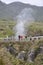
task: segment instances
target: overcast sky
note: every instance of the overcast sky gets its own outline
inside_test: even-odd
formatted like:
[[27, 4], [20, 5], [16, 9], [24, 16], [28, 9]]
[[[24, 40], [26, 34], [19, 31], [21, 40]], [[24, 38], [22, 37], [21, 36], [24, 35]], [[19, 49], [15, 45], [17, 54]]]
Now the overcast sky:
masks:
[[29, 3], [33, 5], [42, 6], [43, 6], [43, 0], [0, 0], [8, 4], [9, 3], [13, 2], [18, 1], [25, 3]]

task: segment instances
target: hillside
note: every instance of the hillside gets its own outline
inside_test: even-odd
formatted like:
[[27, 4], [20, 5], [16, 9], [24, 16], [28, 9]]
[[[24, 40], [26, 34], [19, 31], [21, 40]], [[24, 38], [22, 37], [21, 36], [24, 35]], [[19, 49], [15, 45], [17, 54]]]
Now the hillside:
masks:
[[[27, 17], [29, 17], [29, 15], [32, 15], [32, 16], [35, 19], [35, 21], [43, 21], [43, 7], [34, 6], [35, 5], [25, 4], [20, 2], [13, 2], [13, 3], [7, 5], [7, 4], [4, 4], [3, 2], [0, 1], [0, 18], [7, 18], [8, 19], [9, 18], [9, 19], [17, 19], [17, 16], [19, 16], [19, 14], [21, 14], [22, 11], [24, 15], [24, 12], [27, 14], [28, 11], [29, 11], [29, 13], [28, 14]], [[25, 12], [25, 8], [27, 11]], [[33, 11], [30, 13], [30, 11]], [[29, 11], [29, 10], [31, 10]], [[29, 13], [30, 13], [30, 14]], [[31, 18], [31, 17], [30, 17]]]

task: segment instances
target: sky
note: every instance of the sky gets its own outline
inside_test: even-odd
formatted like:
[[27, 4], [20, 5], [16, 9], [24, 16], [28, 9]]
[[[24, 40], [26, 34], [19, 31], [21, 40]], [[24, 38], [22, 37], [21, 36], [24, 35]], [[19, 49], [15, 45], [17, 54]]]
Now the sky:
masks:
[[32, 4], [32, 5], [43, 6], [43, 0], [0, 0], [1, 1], [2, 1], [8, 4], [16, 1], [20, 1], [20, 2]]

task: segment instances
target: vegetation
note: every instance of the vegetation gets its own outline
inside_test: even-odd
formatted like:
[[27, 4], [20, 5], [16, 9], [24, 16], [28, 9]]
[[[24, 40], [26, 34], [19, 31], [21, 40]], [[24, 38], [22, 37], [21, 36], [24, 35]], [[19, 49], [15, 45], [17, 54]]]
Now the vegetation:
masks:
[[13, 30], [13, 26], [17, 25], [16, 24], [12, 19], [12, 21], [3, 19], [1, 20], [0, 21], [0, 37], [2, 38], [3, 37], [12, 36], [14, 34]]
[[29, 25], [28, 24], [26, 28], [27, 30], [27, 34], [33, 36], [37, 36], [41, 35], [42, 37], [43, 33], [43, 22], [35, 22], [33, 23]]
[[[43, 47], [43, 39], [34, 40], [35, 41], [31, 40], [31, 41], [14, 41], [13, 43], [11, 40], [10, 42], [0, 42], [0, 65], [43, 65], [43, 50], [40, 52], [40, 47]], [[15, 26], [16, 23], [14, 21], [8, 21], [8, 20], [0, 20], [0, 37], [6, 37], [7, 35], [10, 36], [13, 35], [13, 31], [12, 28], [13, 28], [13, 26]], [[36, 33], [37, 35], [43, 35], [43, 23], [39, 23], [37, 22], [37, 23], [33, 23], [33, 24], [31, 24], [30, 26], [27, 26], [27, 33], [29, 33], [27, 35], [29, 34], [29, 35], [36, 36]], [[30, 58], [28, 57], [28, 51], [30, 53], [32, 52], [32, 49], [35, 55], [36, 55], [34, 59], [32, 62], [27, 61], [27, 58]], [[25, 59], [23, 60], [17, 58], [18, 55], [21, 51], [24, 51], [25, 52]], [[16, 51], [17, 53], [14, 54], [14, 53], [10, 53], [14, 51], [9, 51], [9, 49], [7, 48], [16, 49], [17, 51]], [[31, 31], [31, 34], [30, 34]], [[5, 24], [4, 24], [5, 23]], [[29, 28], [28, 27], [29, 27]], [[40, 52], [40, 53], [39, 52]]]
[[38, 51], [39, 47], [42, 46], [43, 46], [43, 40], [36, 40], [38, 41], [30, 42], [32, 41], [26, 42], [21, 42], [17, 41], [19, 42], [14, 42], [4, 43], [0, 43], [0, 65], [43, 65], [43, 54], [42, 53], [38, 54], [37, 55], [33, 62], [29, 62], [26, 60], [21, 60], [16, 58], [15, 55], [11, 54], [7, 49], [6, 47], [12, 45], [13, 45], [13, 46], [17, 51], [18, 54], [20, 51], [25, 51], [27, 55], [27, 51], [28, 53], [32, 48], [35, 52]]

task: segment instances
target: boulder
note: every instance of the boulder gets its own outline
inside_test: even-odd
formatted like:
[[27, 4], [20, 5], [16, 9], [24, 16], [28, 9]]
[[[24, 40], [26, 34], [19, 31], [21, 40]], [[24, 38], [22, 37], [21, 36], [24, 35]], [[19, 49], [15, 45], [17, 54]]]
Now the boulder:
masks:
[[23, 60], [25, 59], [25, 51], [21, 51], [20, 54], [19, 52], [17, 58]]
[[17, 50], [11, 45], [12, 46], [7, 46], [7, 49], [12, 55], [16, 56], [17, 52]]

